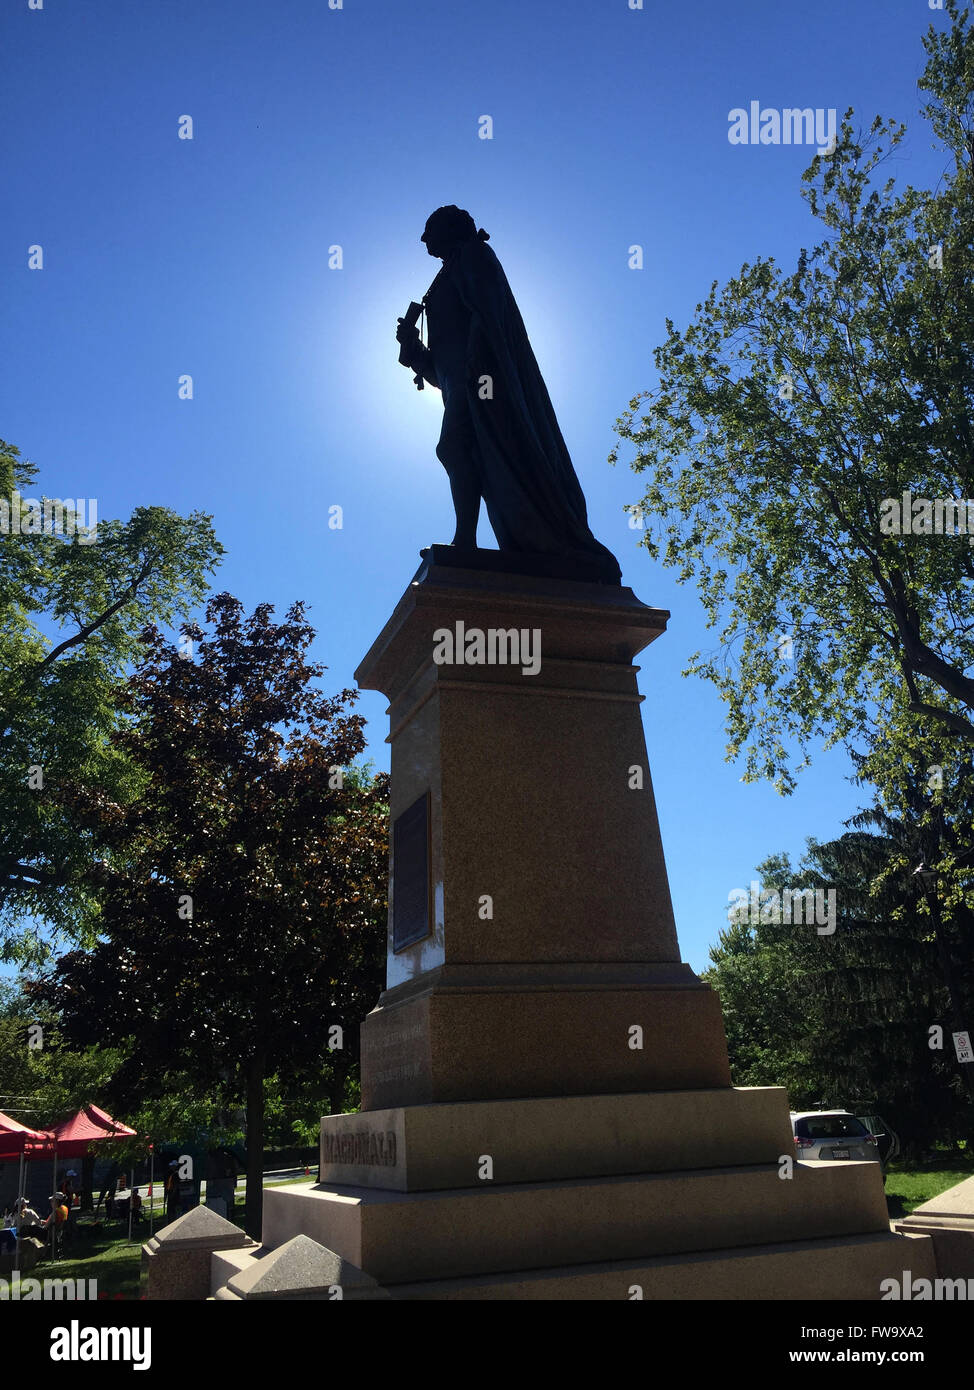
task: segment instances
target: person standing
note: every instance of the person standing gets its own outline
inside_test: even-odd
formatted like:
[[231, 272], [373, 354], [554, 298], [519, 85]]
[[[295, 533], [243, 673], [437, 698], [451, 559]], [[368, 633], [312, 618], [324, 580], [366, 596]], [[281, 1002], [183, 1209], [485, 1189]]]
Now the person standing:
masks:
[[51, 1239], [52, 1255], [54, 1259], [60, 1259], [62, 1251], [64, 1226], [68, 1219], [68, 1211], [62, 1192], [57, 1192], [50, 1197], [51, 1212], [43, 1224], [44, 1231], [50, 1233]]
[[171, 1160], [165, 1182], [165, 1214], [168, 1221], [172, 1221], [181, 1214], [181, 1194], [177, 1160]]
[[16, 1217], [16, 1208], [5, 1207], [2, 1216], [2, 1226], [0, 1226], [0, 1254], [14, 1253], [17, 1248]]
[[112, 1162], [104, 1179], [102, 1188], [99, 1198], [99, 1206], [104, 1201], [106, 1221], [111, 1221], [113, 1213], [113, 1195], [117, 1178], [120, 1170], [118, 1162]]

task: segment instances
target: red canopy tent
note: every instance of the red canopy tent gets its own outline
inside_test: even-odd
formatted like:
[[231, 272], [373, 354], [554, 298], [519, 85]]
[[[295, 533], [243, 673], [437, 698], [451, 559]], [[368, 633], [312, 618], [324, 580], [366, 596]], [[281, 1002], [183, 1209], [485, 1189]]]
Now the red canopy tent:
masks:
[[136, 1136], [136, 1130], [115, 1120], [103, 1110], [91, 1103], [80, 1109], [75, 1115], [55, 1126], [53, 1132], [58, 1154], [63, 1157], [75, 1157], [87, 1154], [91, 1143], [113, 1139], [128, 1139]]
[[91, 1144], [108, 1140], [126, 1140], [137, 1136], [136, 1130], [116, 1120], [103, 1110], [93, 1104], [86, 1104], [68, 1119], [59, 1123], [49, 1132], [33, 1131], [0, 1113], [0, 1158], [21, 1158], [21, 1169], [18, 1180], [18, 1192], [23, 1190], [23, 1163], [35, 1158], [50, 1158], [53, 1154], [55, 1175], [59, 1158], [69, 1158], [87, 1155]]
[[0, 1160], [19, 1158], [23, 1156], [28, 1159], [50, 1156], [53, 1145], [53, 1135], [45, 1131], [37, 1131], [0, 1112]]
[[[55, 1153], [65, 1157], [76, 1157], [86, 1155], [92, 1143], [108, 1140], [125, 1140], [137, 1136], [136, 1130], [114, 1119], [100, 1108], [92, 1104], [85, 1105], [73, 1116], [54, 1127]], [[131, 1238], [132, 1207], [130, 1203], [129, 1212], [129, 1237]]]
[[[46, 1157], [57, 1150], [52, 1133], [34, 1130], [0, 1112], [0, 1160], [19, 1159], [17, 1191], [18, 1198], [23, 1192], [24, 1164], [26, 1160]], [[18, 1232], [14, 1268], [19, 1271], [21, 1247], [18, 1222]]]

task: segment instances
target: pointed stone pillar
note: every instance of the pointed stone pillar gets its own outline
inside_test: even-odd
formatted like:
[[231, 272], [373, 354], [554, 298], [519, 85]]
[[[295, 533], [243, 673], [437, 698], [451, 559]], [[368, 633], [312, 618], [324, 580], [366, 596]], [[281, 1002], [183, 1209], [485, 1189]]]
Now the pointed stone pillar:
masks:
[[142, 1247], [142, 1272], [145, 1277], [148, 1300], [206, 1300], [210, 1291], [210, 1262], [215, 1251], [255, 1249], [259, 1246], [238, 1227], [206, 1206], [196, 1206], [165, 1226]]
[[390, 1295], [362, 1270], [304, 1234], [298, 1234], [233, 1277], [214, 1296], [219, 1301], [317, 1300], [322, 1301], [363, 1301], [388, 1300]]

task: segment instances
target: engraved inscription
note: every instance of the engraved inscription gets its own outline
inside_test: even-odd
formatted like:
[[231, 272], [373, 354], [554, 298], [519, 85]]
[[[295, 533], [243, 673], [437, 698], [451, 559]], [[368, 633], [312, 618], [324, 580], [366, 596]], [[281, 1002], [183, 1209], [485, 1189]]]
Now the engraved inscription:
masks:
[[378, 1036], [370, 1035], [369, 1040], [369, 1050], [378, 1050], [399, 1047], [404, 1043], [425, 1037], [425, 1028], [419, 1023], [403, 1027], [384, 1029]]
[[427, 791], [396, 819], [393, 828], [393, 950], [397, 952], [429, 935], [431, 930], [430, 893], [429, 795]]
[[403, 1063], [397, 1066], [376, 1073], [373, 1079], [374, 1084], [383, 1084], [393, 1081], [405, 1080], [421, 1075], [421, 1065], [419, 1061], [409, 1063]]
[[397, 1146], [395, 1132], [356, 1131], [336, 1134], [324, 1133], [321, 1140], [321, 1155], [323, 1163], [371, 1166], [395, 1166]]

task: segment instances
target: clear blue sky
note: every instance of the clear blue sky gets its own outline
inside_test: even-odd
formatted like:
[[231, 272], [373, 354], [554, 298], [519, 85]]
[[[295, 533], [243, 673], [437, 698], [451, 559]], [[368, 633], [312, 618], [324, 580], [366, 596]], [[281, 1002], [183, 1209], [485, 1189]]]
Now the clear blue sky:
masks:
[[[945, 19], [921, 0], [817, 0], [812, 4], [647, 1], [640, 12], [623, 0], [414, 0], [348, 0], [336, 11], [323, 0], [46, 0], [2, 0], [3, 314], [0, 433], [38, 463], [47, 495], [96, 497], [103, 518], [149, 503], [210, 511], [228, 554], [215, 582], [247, 603], [309, 601], [330, 686], [351, 685], [352, 673], [414, 572], [420, 547], [453, 535], [447, 479], [433, 452], [439, 425], [439, 393], [417, 393], [396, 360], [395, 321], [437, 268], [418, 241], [427, 215], [443, 202], [464, 205], [490, 233], [518, 300], [586, 494], [594, 532], [619, 555], [625, 580], [645, 602], [672, 610], [670, 629], [641, 659], [645, 724], [683, 953], [698, 969], [724, 921], [728, 896], [767, 854], [833, 835], [860, 802], [842, 755], [819, 756], [789, 800], [765, 786], [745, 786], [724, 758], [723, 709], [711, 687], [679, 677], [689, 652], [710, 644], [696, 594], [648, 559], [622, 510], [642, 489], [628, 468], [607, 466], [615, 419], [637, 390], [654, 385], [652, 355], [668, 316], [683, 325], [709, 286], [761, 253], [789, 263], [816, 235], [797, 190], [809, 149], [728, 144], [728, 111], [749, 105], [854, 108], [864, 124], [877, 113], [910, 121], [911, 137], [893, 172], [904, 181], [930, 182], [940, 167], [917, 111], [922, 32]], [[386, 765], [384, 698], [362, 695], [374, 757]], [[27, 270], [27, 247], [44, 246], [44, 270]], [[193, 374], [194, 400], [177, 399], [178, 377]], [[327, 507], [344, 507], [344, 530], [327, 529]], [[630, 244], [644, 246], [645, 269], [627, 268]], [[194, 140], [177, 139], [179, 116], [193, 116]], [[328, 269], [329, 245], [342, 245], [344, 269]], [[494, 139], [478, 139], [478, 117], [493, 117]], [[479, 543], [495, 544], [484, 519]]]

